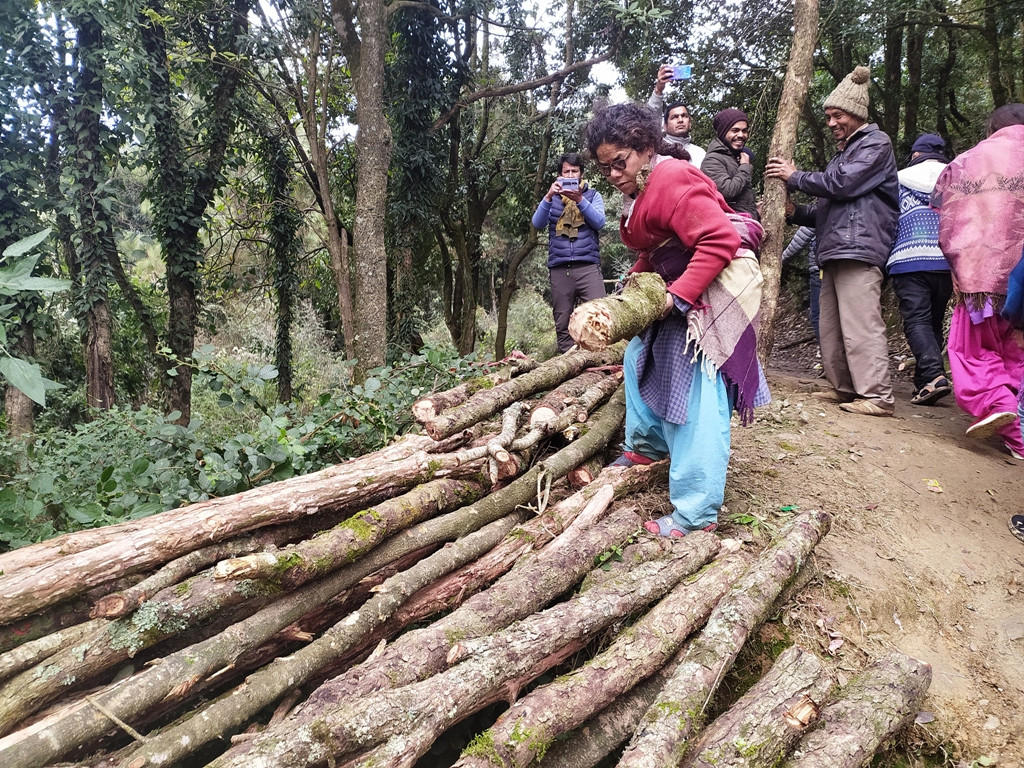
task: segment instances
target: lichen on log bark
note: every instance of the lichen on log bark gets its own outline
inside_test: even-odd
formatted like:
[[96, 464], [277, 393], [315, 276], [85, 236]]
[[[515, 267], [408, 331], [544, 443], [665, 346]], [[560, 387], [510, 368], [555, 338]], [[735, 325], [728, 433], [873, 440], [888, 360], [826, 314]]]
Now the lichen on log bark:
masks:
[[663, 596], [683, 577], [711, 559], [719, 547], [716, 538], [694, 536], [675, 558], [641, 564], [617, 579], [525, 619], [493, 635], [458, 642], [451, 654], [465, 660], [444, 672], [398, 689], [373, 692], [356, 700], [307, 702], [301, 719], [287, 718], [280, 726], [258, 736], [246, 754], [214, 761], [211, 767], [284, 768], [308, 765], [394, 739], [401, 741], [402, 751], [391, 750], [391, 766], [411, 766], [442, 731], [498, 697], [507, 682], [541, 671], [544, 660], [569, 643], [588, 638], [620, 618]]
[[682, 768], [774, 768], [813, 723], [793, 719], [791, 712], [798, 705], [807, 705], [808, 712], [816, 712], [829, 693], [833, 682], [819, 660], [812, 654], [795, 645], [782, 652], [769, 671], [732, 706], [705, 729], [682, 763]]
[[740, 555], [732, 555], [710, 565], [694, 578], [681, 583], [631, 627], [623, 631], [611, 646], [580, 668], [518, 700], [481, 739], [493, 747], [486, 756], [464, 755], [452, 768], [515, 768], [533, 763], [541, 758], [554, 739], [580, 725], [667, 663], [682, 645], [688, 635], [701, 625], [721, 597], [750, 562]]
[[794, 578], [802, 563], [829, 529], [830, 517], [821, 511], [800, 514], [782, 529], [777, 540], [763, 552], [747, 573], [737, 581], [713, 612], [706, 627], [690, 646], [682, 663], [648, 711], [618, 764], [619, 768], [662, 768], [679, 764], [695, 732], [701, 727], [708, 703], [751, 632], [766, 619], [775, 600], [788, 582]]
[[883, 742], [913, 720], [930, 685], [932, 674], [931, 665], [894, 650], [877, 661], [848, 683], [820, 713], [818, 727], [811, 730], [801, 739], [790, 759], [784, 763], [783, 768], [861, 768], [868, 765]]
[[653, 272], [645, 272], [630, 275], [622, 292], [584, 303], [575, 309], [570, 318], [568, 330], [573, 339], [585, 350], [601, 350], [618, 341], [632, 338], [656, 321], [665, 310], [666, 286], [661, 276]]

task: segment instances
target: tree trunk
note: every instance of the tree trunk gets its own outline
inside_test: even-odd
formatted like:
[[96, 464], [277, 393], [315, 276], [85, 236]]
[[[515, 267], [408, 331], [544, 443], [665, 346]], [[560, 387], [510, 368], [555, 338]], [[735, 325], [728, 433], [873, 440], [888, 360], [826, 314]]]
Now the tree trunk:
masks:
[[460, 384], [448, 390], [432, 394], [417, 401], [412, 405], [412, 412], [415, 419], [421, 423], [428, 422], [445, 411], [460, 405], [481, 389], [491, 389], [508, 381], [515, 376], [534, 369], [539, 365], [534, 359], [523, 357], [515, 357], [508, 360], [507, 364], [496, 370]]
[[701, 724], [706, 706], [752, 631], [766, 619], [776, 599], [830, 526], [830, 517], [822, 512], [800, 514], [781, 531], [778, 540], [761, 554], [757, 561], [718, 605], [700, 636], [692, 643], [683, 662], [648, 711], [618, 764], [619, 768], [663, 768], [667, 765], [677, 765], [684, 754], [690, 739]]
[[539, 241], [538, 231], [531, 226], [530, 232], [526, 239], [513, 255], [503, 277], [498, 298], [494, 356], [497, 360], [506, 356], [508, 313], [513, 294], [517, 287], [516, 280], [519, 268], [535, 249]]
[[[813, 55], [818, 35], [819, 0], [794, 0], [794, 36], [768, 156], [792, 159], [796, 147], [797, 129], [814, 69]], [[760, 266], [764, 278], [758, 335], [758, 354], [763, 366], [767, 368], [775, 337], [775, 316], [777, 311], [782, 269], [781, 256], [784, 243], [786, 184], [779, 179], [766, 179], [761, 204], [761, 213], [765, 234], [760, 253]]]
[[888, 17], [885, 31], [883, 60], [885, 68], [884, 79], [882, 128], [889, 136], [895, 145], [899, 134], [900, 118], [900, 110], [902, 103], [902, 80], [903, 42], [906, 12], [900, 11]]
[[[248, 14], [253, 0], [234, 0], [216, 20], [221, 25], [200, 31], [217, 49], [209, 64], [215, 78], [200, 135], [194, 138], [200, 146], [186, 150], [180, 112], [174, 100], [164, 22], [155, 20], [168, 15], [161, 0], [148, 0], [144, 8], [153, 15], [140, 14], [140, 32], [148, 70], [149, 101], [147, 106], [152, 127], [155, 160], [153, 207], [155, 228], [167, 266], [168, 311], [167, 342], [172, 357], [164, 364], [169, 408], [179, 413], [178, 424], [186, 425], [190, 421], [192, 369], [189, 364], [193, 355], [202, 280], [201, 269], [204, 253], [200, 237], [207, 209], [224, 180], [222, 172], [237, 113], [235, 93], [243, 72], [237, 64], [241, 43], [248, 33]], [[192, 166], [187, 163], [188, 157], [200, 157]]]
[[601, 350], [618, 341], [631, 339], [652, 324], [665, 312], [666, 292], [664, 280], [655, 272], [644, 272], [630, 276], [622, 293], [588, 301], [575, 309], [570, 318], [568, 330], [573, 339], [583, 349], [593, 351]]
[[[918, 124], [922, 83], [922, 63], [926, 30], [925, 25], [918, 23], [912, 23], [907, 30], [907, 84], [904, 108], [904, 141], [907, 146], [911, 145], [918, 135]], [[911, 11], [916, 19], [916, 11]]]
[[110, 276], [109, 261], [117, 256], [108, 209], [112, 201], [102, 188], [110, 172], [106, 165], [101, 133], [104, 97], [102, 73], [106, 64], [103, 48], [103, 29], [94, 15], [87, 12], [72, 17], [78, 31], [77, 46], [78, 71], [74, 86], [74, 105], [71, 124], [76, 162], [74, 172], [81, 189], [75, 196], [80, 226], [78, 230], [80, 242], [78, 254], [81, 263], [79, 306], [84, 307], [84, 354], [86, 370], [86, 402], [89, 407], [109, 410], [114, 404], [114, 370], [112, 344], [112, 324], [108, 300]]
[[204, 708], [201, 713], [147, 741], [144, 745], [125, 760], [133, 764], [140, 758], [146, 759], [144, 765], [161, 765], [174, 764], [209, 742], [242, 725], [287, 692], [305, 683], [315, 672], [353, 647], [389, 618], [417, 590], [493, 547], [515, 525], [524, 519], [525, 513], [520, 511], [500, 519], [444, 548], [407, 570], [393, 576], [376, 589], [374, 597], [347, 618], [333, 627], [313, 643], [254, 674], [228, 696]]
[[[5, 389], [5, 410], [6, 424], [9, 434], [16, 438], [28, 438], [32, 434], [34, 427], [34, 402], [19, 389], [8, 384]], [[23, 323], [21, 328], [22, 336], [13, 346], [12, 353], [17, 356], [30, 360], [35, 351], [34, 324], [31, 320]]]
[[[577, 647], [619, 618], [646, 605], [668, 592], [679, 580], [710, 560], [719, 547], [714, 536], [691, 536], [672, 559], [639, 564], [619, 578], [592, 589], [546, 611], [535, 614], [492, 636], [461, 640], [451, 646], [447, 660], [453, 667], [428, 679], [393, 690], [383, 689], [353, 701], [307, 700], [300, 720], [292, 717], [257, 737], [247, 754], [214, 761], [210, 767], [290, 768], [381, 744], [372, 754], [360, 758], [359, 765], [387, 765], [393, 768], [410, 768], [443, 730], [490, 703], [507, 697], [509, 683], [523, 684], [551, 667], [551, 658], [567, 646]], [[280, 738], [282, 733], [290, 734], [285, 745]], [[299, 725], [315, 721], [313, 728]]]
[[386, 351], [387, 305], [387, 254], [385, 248], [385, 220], [388, 172], [392, 150], [391, 129], [384, 111], [384, 67], [388, 36], [384, 0], [368, 0], [357, 5], [360, 40], [358, 62], [354, 67], [356, 91], [357, 150], [354, 243], [356, 255], [355, 295], [360, 299], [355, 305], [355, 348], [358, 361], [357, 374], [361, 379], [370, 370], [384, 364]]
[[[106, 529], [109, 542], [55, 561], [21, 569], [8, 575], [0, 556], [0, 597], [0, 623], [9, 622], [71, 597], [112, 578], [152, 567], [211, 543], [222, 541], [258, 528], [284, 523], [310, 515], [378, 502], [435, 477], [474, 470], [459, 466], [458, 454], [436, 455], [422, 451], [388, 462], [388, 448], [343, 464], [224, 498], [213, 499]], [[408, 448], [393, 445], [401, 456]], [[131, 532], [130, 538], [116, 534]]]
[[441, 440], [493, 415], [504, 408], [537, 392], [550, 389], [590, 367], [620, 363], [625, 345], [616, 345], [600, 352], [584, 352], [579, 350], [552, 358], [534, 370], [493, 389], [479, 391], [453, 413], [442, 414], [428, 422], [425, 426], [427, 433], [436, 440]]
[[[330, 79], [330, 64], [323, 78], [318, 73], [318, 53], [321, 43], [319, 26], [312, 34], [307, 46], [308, 53], [305, 60], [307, 86], [312, 94], [303, 100], [300, 86], [293, 84], [296, 104], [301, 114], [309, 149], [310, 163], [315, 183], [315, 192], [327, 229], [327, 247], [332, 271], [336, 281], [338, 306], [344, 350], [348, 359], [355, 357], [355, 325], [347, 233], [338, 220], [334, 205], [334, 194], [331, 186], [330, 167], [327, 144], [329, 107], [331, 100], [328, 90]], [[282, 66], [282, 72], [287, 75], [287, 69]]]
[[658, 483], [667, 483], [667, 462], [659, 462], [651, 465], [626, 468], [609, 468], [588, 487], [548, 508], [515, 530], [513, 534], [487, 554], [413, 596], [395, 617], [403, 626], [452, 607], [456, 600], [471, 596], [509, 570], [517, 562], [531, 552], [538, 552], [571, 524], [593, 496], [606, 486], [613, 487], [618, 498]]
[[807, 729], [815, 722], [819, 706], [827, 697], [833, 683], [816, 656], [792, 645], [781, 654], [767, 674], [751, 687], [743, 697], [707, 727], [682, 764], [682, 768], [776, 768], [780, 756], [788, 753]]
[[561, 735], [577, 727], [666, 664], [684, 643], [685, 639], [705, 621], [715, 605], [748, 564], [746, 558], [734, 556], [707, 567], [697, 579], [679, 585], [635, 624], [623, 632], [610, 647], [572, 673], [538, 689], [516, 702], [480, 739], [493, 747], [486, 755], [464, 756], [452, 768], [514, 768], [532, 764], [541, 757], [549, 744]]
[[793, 757], [783, 764], [783, 768], [862, 768], [869, 765], [876, 751], [886, 739], [913, 720], [930, 685], [932, 675], [931, 666], [895, 650], [872, 665], [840, 691], [836, 699], [820, 712], [820, 726], [812, 730], [801, 740]]
[[987, 50], [987, 63], [988, 79], [994, 107], [998, 108], [1008, 102], [1007, 90], [1002, 81], [1002, 69], [1000, 49], [1000, 40], [996, 13], [997, 9], [994, 5], [986, 4], [983, 10], [984, 15], [982, 34]]
[[949, 96], [952, 92], [949, 88], [949, 78], [955, 70], [958, 52], [957, 33], [948, 14], [945, 0], [934, 0], [934, 9], [945, 26], [946, 48], [946, 59], [944, 65], [939, 67], [935, 88], [936, 98], [936, 131], [946, 139], [952, 151], [957, 150], [950, 140], [950, 131], [946, 121], [949, 113]]

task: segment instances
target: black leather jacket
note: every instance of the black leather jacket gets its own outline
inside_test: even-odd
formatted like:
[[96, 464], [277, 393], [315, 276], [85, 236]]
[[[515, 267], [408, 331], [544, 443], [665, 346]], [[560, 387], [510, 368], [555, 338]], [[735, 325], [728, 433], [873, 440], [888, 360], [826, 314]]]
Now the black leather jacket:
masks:
[[899, 204], [897, 168], [890, 138], [873, 123], [865, 126], [851, 136], [845, 147], [832, 158], [824, 172], [795, 171], [787, 182], [787, 188], [817, 196], [817, 203], [810, 205], [798, 205], [792, 222], [815, 228], [818, 259], [823, 265], [834, 259], [851, 259], [865, 262], [884, 269], [894, 239], [899, 213]]

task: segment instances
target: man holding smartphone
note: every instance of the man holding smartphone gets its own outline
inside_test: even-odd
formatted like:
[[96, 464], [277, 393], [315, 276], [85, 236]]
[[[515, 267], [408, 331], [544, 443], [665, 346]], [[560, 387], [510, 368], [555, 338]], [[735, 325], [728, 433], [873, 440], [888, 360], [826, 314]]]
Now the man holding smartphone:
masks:
[[661, 64], [653, 91], [647, 103], [647, 107], [663, 115], [664, 121], [665, 141], [684, 147], [689, 154], [693, 165], [700, 168], [706, 153], [703, 149], [691, 142], [690, 134], [691, 128], [691, 117], [687, 105], [681, 101], [674, 101], [665, 106], [664, 91], [667, 84], [682, 79], [677, 76], [677, 71], [682, 68], [676, 65]]
[[558, 159], [559, 176], [551, 185], [532, 217], [532, 225], [539, 230], [547, 226], [549, 236], [548, 249], [548, 265], [551, 284], [552, 307], [559, 353], [563, 353], [572, 347], [574, 342], [568, 332], [569, 318], [577, 302], [585, 302], [606, 295], [600, 263], [599, 242], [599, 230], [605, 226], [604, 199], [583, 180], [584, 161], [578, 153], [565, 153]]

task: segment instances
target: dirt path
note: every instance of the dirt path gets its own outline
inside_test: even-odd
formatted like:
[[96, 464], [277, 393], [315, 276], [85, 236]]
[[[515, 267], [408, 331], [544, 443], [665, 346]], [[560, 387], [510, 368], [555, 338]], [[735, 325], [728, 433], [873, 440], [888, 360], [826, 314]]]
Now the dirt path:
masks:
[[777, 372], [770, 377], [775, 403], [760, 412], [754, 429], [735, 429], [727, 506], [738, 523], [756, 517], [769, 524], [789, 508], [822, 508], [834, 514], [834, 528], [819, 550], [819, 574], [784, 621], [797, 641], [833, 649], [840, 678], [893, 647], [932, 663], [934, 675], [926, 706], [935, 721], [915, 725], [907, 741], [909, 749], [948, 756], [948, 766], [1024, 766], [1024, 545], [1007, 531], [1008, 516], [1024, 511], [1024, 462], [1012, 461], [997, 438], [992, 443], [968, 439], [963, 434], [970, 421], [950, 397], [933, 407], [910, 406], [910, 382], [897, 381], [897, 415], [891, 419], [851, 415], [809, 394], [829, 387], [812, 373], [808, 378]]

